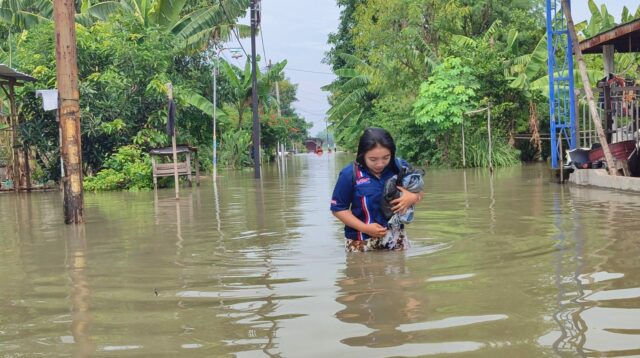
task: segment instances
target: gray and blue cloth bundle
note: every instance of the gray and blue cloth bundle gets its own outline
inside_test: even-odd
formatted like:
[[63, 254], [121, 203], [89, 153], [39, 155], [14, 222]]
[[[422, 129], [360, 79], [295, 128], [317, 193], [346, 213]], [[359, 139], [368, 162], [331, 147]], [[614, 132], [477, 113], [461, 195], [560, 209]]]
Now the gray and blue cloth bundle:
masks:
[[389, 249], [395, 249], [401, 246], [406, 249], [409, 245], [404, 228], [404, 224], [409, 223], [413, 220], [414, 212], [414, 207], [413, 205], [403, 213], [394, 213], [392, 209], [391, 201], [399, 197], [403, 194], [396, 186], [400, 186], [412, 193], [418, 193], [424, 190], [423, 170], [410, 167], [401, 166], [398, 174], [388, 179], [385, 185], [381, 204], [381, 208], [384, 215], [388, 220], [388, 232], [382, 240], [382, 244]]

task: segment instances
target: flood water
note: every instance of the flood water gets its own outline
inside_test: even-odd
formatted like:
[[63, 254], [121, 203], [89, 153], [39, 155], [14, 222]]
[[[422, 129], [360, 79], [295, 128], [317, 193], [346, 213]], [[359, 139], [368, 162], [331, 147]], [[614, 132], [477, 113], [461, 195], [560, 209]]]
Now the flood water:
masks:
[[261, 181], [254, 180], [252, 171], [223, 172], [216, 186], [207, 178], [200, 187], [182, 188], [180, 201], [175, 201], [173, 188], [152, 192], [85, 193], [85, 224], [78, 227], [63, 225], [61, 193], [0, 194], [0, 357], [64, 356], [211, 357], [408, 357], [437, 355], [491, 357], [590, 356], [640, 356], [640, 195], [559, 185], [549, 182], [545, 165], [499, 169], [492, 178], [483, 170], [428, 170], [426, 195], [407, 230], [414, 246], [406, 252], [344, 254], [342, 227], [327, 209], [338, 171], [352, 158], [348, 155], [298, 155], [288, 160], [286, 172], [267, 164]]

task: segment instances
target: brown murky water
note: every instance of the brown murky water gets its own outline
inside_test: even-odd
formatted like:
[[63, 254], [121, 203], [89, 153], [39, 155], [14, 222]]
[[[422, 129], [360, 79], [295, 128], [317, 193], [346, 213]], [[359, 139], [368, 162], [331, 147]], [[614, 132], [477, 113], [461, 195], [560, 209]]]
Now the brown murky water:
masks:
[[241, 357], [354, 357], [423, 356], [451, 353], [462, 356], [505, 357], [640, 355], [640, 196], [595, 189], [577, 188], [548, 183], [545, 166], [528, 166], [498, 170], [493, 180], [483, 171], [428, 171], [426, 196], [408, 230], [414, 246], [409, 251], [345, 255], [342, 246], [341, 226], [328, 212], [329, 199], [337, 173], [350, 156], [301, 156], [292, 157], [284, 174], [275, 166], [265, 167], [263, 181], [254, 181], [251, 171], [225, 173], [216, 187], [207, 179], [200, 188], [183, 189], [181, 201], [175, 202], [172, 189], [158, 192], [85, 194], [87, 224], [78, 228], [63, 225], [60, 193], [0, 195], [0, 357], [66, 356]]

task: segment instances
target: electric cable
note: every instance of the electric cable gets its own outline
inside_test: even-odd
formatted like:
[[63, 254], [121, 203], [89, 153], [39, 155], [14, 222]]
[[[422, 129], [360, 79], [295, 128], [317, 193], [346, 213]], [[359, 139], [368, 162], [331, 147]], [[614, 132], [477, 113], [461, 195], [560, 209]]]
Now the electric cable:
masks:
[[250, 58], [243, 46], [235, 27], [236, 23], [231, 21], [231, 20], [226, 10], [223, 5], [222, 0], [219, 0], [219, 4], [226, 18], [231, 26], [231, 30], [239, 44], [242, 50], [247, 58]]

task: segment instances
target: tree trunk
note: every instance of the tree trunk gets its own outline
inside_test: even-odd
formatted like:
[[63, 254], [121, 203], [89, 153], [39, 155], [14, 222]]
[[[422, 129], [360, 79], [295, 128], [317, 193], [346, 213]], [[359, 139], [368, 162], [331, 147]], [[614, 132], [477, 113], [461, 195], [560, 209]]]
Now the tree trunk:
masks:
[[444, 141], [443, 160], [444, 163], [447, 163], [447, 165], [451, 165], [451, 163], [449, 161], [449, 135], [447, 134], [445, 134]]

